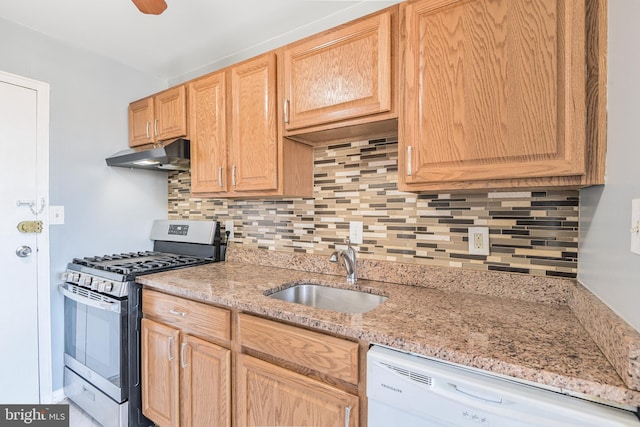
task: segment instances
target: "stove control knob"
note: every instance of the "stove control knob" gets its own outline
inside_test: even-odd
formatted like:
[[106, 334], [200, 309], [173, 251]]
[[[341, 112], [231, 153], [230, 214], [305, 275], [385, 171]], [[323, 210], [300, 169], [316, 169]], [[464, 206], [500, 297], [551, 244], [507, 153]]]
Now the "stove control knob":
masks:
[[113, 289], [113, 283], [111, 282], [106, 282], [105, 284], [104, 291], [107, 292], [111, 292]]
[[69, 281], [73, 283], [78, 283], [80, 279], [80, 274], [78, 273], [70, 273], [70, 279]]
[[105, 281], [103, 280], [96, 280], [97, 284], [97, 289], [99, 292], [103, 292], [105, 287]]

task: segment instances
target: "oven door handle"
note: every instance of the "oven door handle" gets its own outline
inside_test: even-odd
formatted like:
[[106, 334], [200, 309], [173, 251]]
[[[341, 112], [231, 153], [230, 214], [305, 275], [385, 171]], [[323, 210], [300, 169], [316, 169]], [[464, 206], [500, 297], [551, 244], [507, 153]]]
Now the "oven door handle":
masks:
[[117, 313], [121, 313], [121, 307], [118, 301], [114, 300], [114, 302], [98, 301], [93, 300], [71, 292], [65, 288], [63, 284], [60, 284], [58, 287], [60, 292], [66, 297], [81, 304], [89, 306], [102, 310]]

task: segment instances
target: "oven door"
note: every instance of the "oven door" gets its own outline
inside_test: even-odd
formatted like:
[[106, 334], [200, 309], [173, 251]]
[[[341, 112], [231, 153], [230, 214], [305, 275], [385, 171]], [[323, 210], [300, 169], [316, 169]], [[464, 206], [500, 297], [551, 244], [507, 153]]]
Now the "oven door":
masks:
[[119, 403], [126, 401], [128, 396], [126, 355], [128, 331], [127, 326], [127, 299], [116, 299], [69, 283], [65, 283], [58, 286], [65, 298], [64, 304], [65, 346], [65, 365], [79, 375]]

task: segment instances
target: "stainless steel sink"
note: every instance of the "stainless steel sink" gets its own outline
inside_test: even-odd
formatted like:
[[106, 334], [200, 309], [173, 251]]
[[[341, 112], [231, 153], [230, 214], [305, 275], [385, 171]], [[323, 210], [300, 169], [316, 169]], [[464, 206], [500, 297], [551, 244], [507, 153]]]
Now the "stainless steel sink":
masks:
[[335, 288], [309, 283], [297, 284], [277, 292], [267, 295], [268, 297], [281, 300], [344, 313], [362, 313], [367, 312], [377, 307], [378, 305], [387, 300], [387, 297], [360, 291], [339, 288]]

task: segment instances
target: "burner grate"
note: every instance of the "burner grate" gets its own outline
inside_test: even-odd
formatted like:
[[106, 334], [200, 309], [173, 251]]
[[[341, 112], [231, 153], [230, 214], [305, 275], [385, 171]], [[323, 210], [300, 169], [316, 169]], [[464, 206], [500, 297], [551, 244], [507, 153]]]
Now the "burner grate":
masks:
[[193, 256], [150, 251], [143, 251], [91, 257], [87, 257], [80, 259], [74, 259], [73, 263], [79, 265], [110, 272], [127, 275], [132, 274], [143, 274], [160, 271], [168, 269], [200, 264], [208, 261], [204, 258]]

